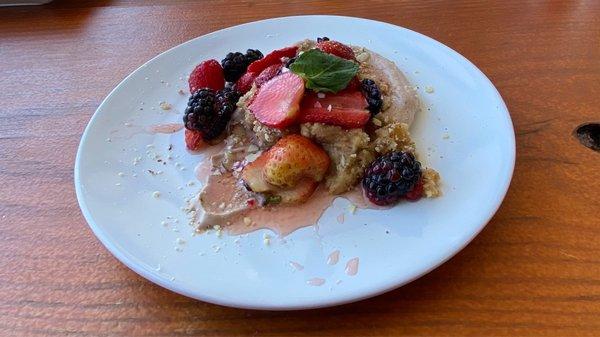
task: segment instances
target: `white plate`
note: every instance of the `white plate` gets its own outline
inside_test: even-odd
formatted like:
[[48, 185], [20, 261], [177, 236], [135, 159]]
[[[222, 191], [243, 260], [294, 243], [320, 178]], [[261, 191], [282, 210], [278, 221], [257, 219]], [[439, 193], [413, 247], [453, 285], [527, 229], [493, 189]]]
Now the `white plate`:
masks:
[[[80, 207], [93, 232], [117, 258], [140, 275], [172, 291], [205, 301], [229, 306], [263, 309], [296, 309], [329, 306], [366, 298], [396, 288], [421, 276], [453, 256], [477, 235], [499, 207], [510, 183], [515, 159], [515, 139], [510, 116], [498, 92], [484, 74], [465, 58], [444, 45], [418, 33], [390, 24], [357, 18], [330, 16], [302, 16], [271, 19], [232, 27], [194, 39], [161, 54], [140, 67], [115, 88], [97, 109], [83, 135], [75, 163], [75, 183]], [[303, 228], [281, 240], [265, 229], [238, 237], [225, 235], [218, 237], [214, 232], [193, 237], [181, 207], [199, 186], [186, 186], [186, 182], [193, 180], [193, 167], [201, 159], [185, 151], [182, 133], [153, 135], [140, 131], [142, 126], [180, 121], [188, 97], [177, 92], [187, 88], [186, 76], [197, 63], [208, 58], [221, 59], [227, 52], [258, 48], [264, 52], [283, 47], [305, 38], [327, 36], [346, 43], [365, 46], [394, 61], [418, 88], [426, 109], [418, 116], [411, 130], [425, 164], [437, 169], [443, 178], [444, 195], [436, 199], [401, 204], [388, 211], [358, 210], [353, 216], [347, 209], [348, 202], [339, 198], [315, 226]], [[150, 151], [166, 156], [168, 145], [172, 143], [174, 159], [163, 165], [147, 158], [147, 144], [154, 144]], [[349, 276], [344, 273], [345, 262], [354, 257], [360, 258], [358, 275]], [[333, 266], [326, 264], [327, 255], [335, 250], [341, 251], [340, 262]], [[306, 281], [315, 277], [324, 278], [323, 286], [309, 286]], [[173, 110], [163, 111], [157, 106], [161, 100], [173, 104]], [[295, 270], [289, 264], [290, 260], [303, 264], [304, 270]], [[265, 233], [273, 236], [270, 246], [263, 243]], [[155, 177], [147, 173], [148, 169], [165, 171]], [[135, 156], [143, 157], [138, 165], [132, 165]], [[339, 223], [336, 219], [345, 212], [345, 222]], [[160, 191], [161, 197], [153, 198], [152, 191]], [[435, 90], [427, 94], [424, 89], [430, 86]], [[185, 244], [176, 243], [177, 238], [184, 238]], [[177, 161], [184, 170], [174, 166]]]

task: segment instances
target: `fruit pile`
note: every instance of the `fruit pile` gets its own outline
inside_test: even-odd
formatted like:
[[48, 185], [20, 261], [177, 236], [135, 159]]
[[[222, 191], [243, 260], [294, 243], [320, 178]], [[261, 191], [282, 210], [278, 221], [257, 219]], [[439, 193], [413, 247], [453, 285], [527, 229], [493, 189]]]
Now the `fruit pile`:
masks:
[[[360, 81], [357, 75], [360, 66], [351, 47], [324, 37], [318, 38], [314, 48], [300, 53], [297, 46], [275, 50], [265, 56], [258, 50], [248, 49], [245, 53], [229, 52], [222, 61], [210, 60], [200, 63], [189, 76], [190, 97], [183, 119], [186, 130], [185, 140], [189, 149], [198, 150], [205, 142], [217, 140], [224, 133], [235, 109], [238, 99], [255, 87], [254, 95], [247, 100], [247, 108], [259, 122], [271, 128], [283, 130], [302, 123], [319, 123], [338, 126], [346, 129], [363, 128], [373, 116], [381, 111], [383, 102], [379, 87], [373, 80], [367, 79]], [[249, 190], [267, 195], [266, 200], [272, 203], [305, 202], [324, 178], [330, 166], [330, 160], [327, 154], [320, 146], [309, 139], [297, 134], [290, 134], [280, 139], [277, 143], [243, 169], [241, 177]], [[365, 172], [362, 185], [369, 200], [380, 205], [388, 205], [396, 202], [402, 198], [419, 199], [420, 164], [409, 153], [394, 153], [378, 158]]]

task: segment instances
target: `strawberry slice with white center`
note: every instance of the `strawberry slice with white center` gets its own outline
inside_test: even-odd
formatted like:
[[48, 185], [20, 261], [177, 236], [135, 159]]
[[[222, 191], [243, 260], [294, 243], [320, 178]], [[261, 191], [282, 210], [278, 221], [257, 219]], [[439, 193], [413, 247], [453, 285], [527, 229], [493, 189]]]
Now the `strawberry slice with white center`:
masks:
[[335, 94], [316, 93], [312, 92], [306, 94], [301, 103], [299, 122], [303, 123], [307, 122], [328, 124], [340, 126], [344, 128], [361, 128], [370, 120], [370, 112], [367, 110], [368, 104], [363, 94], [359, 91], [343, 92]]
[[257, 92], [248, 108], [261, 123], [274, 128], [284, 128], [290, 126], [296, 121], [299, 114], [299, 105], [304, 93], [304, 80], [299, 76], [291, 72], [288, 72], [277, 76], [262, 85]]

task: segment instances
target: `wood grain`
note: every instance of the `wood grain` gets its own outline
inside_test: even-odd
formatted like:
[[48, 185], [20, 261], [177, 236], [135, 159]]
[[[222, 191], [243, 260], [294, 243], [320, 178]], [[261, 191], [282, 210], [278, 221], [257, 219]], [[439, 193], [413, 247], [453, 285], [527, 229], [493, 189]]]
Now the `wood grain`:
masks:
[[[0, 316], [0, 336], [10, 336], [380, 336], [600, 336], [600, 155], [580, 145], [570, 133], [580, 123], [600, 120], [600, 1], [451, 1], [227, 1], [130, 1], [57, 1], [44, 7], [0, 8]], [[314, 13], [359, 16], [394, 23], [423, 33], [441, 41], [463, 54], [481, 68], [499, 89], [510, 109], [517, 136], [517, 165], [506, 201], [484, 231], [461, 253], [430, 274], [398, 290], [362, 302], [328, 309], [297, 312], [265, 312], [231, 309], [203, 303], [171, 293], [140, 278], [113, 258], [92, 235], [78, 209], [73, 186], [73, 163], [80, 135], [99, 102], [120, 80], [152, 56], [189, 39], [230, 25], [277, 16]]]

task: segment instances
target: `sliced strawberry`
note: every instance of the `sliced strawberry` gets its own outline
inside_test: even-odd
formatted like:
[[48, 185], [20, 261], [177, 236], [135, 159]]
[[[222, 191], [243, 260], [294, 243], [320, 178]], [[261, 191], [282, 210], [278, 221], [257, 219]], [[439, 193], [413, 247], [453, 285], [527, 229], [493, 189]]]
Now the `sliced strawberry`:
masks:
[[185, 140], [186, 146], [189, 150], [193, 151], [197, 151], [203, 147], [205, 143], [204, 142], [202, 137], [202, 133], [200, 131], [185, 129]]
[[342, 92], [349, 92], [360, 91], [361, 89], [361, 83], [357, 76], [356, 76], [352, 78], [346, 87]]
[[313, 193], [316, 189], [319, 183], [309, 178], [305, 178], [299, 182], [294, 188], [290, 189], [279, 189], [271, 193], [280, 197], [281, 197], [281, 203], [283, 204], [302, 203], [308, 200]]
[[355, 60], [355, 55], [352, 49], [348, 46], [337, 41], [330, 40], [326, 41], [317, 42], [316, 47], [324, 52], [346, 59], [351, 60]]
[[253, 83], [256, 78], [256, 74], [254, 73], [247, 72], [236, 82], [235, 87], [236, 91], [243, 95], [251, 89]]
[[304, 92], [304, 82], [302, 78], [292, 72], [288, 72], [277, 76], [262, 85], [254, 97], [248, 108], [260, 122], [268, 126], [279, 128], [284, 128], [293, 124], [296, 120], [298, 116], [299, 104]]
[[340, 126], [346, 128], [361, 128], [367, 123], [370, 117], [370, 112], [365, 108], [369, 105], [360, 91], [353, 92], [342, 92], [335, 94], [316, 94], [314, 93], [306, 94], [301, 103], [299, 122], [302, 123], [308, 122], [321, 123]]
[[313, 108], [321, 106], [325, 108], [330, 105], [334, 108], [365, 109], [368, 107], [368, 103], [361, 91], [346, 91], [335, 94], [331, 93], [316, 93], [309, 91], [304, 96], [301, 103], [301, 108]]
[[223, 70], [219, 62], [213, 59], [202, 62], [196, 66], [189, 76], [188, 85], [189, 83], [190, 94], [201, 88], [209, 88], [217, 91], [223, 89], [225, 82], [223, 74]]
[[277, 75], [278, 75], [283, 66], [283, 64], [279, 63], [281, 64], [276, 64], [269, 66], [262, 71], [256, 78], [254, 82], [259, 87]]
[[273, 51], [267, 55], [263, 58], [253, 62], [247, 67], [247, 72], [260, 73], [269, 66], [282, 63], [281, 59], [284, 57], [291, 58], [295, 56], [298, 49], [297, 45]]
[[334, 108], [330, 111], [323, 108], [312, 108], [310, 109], [303, 110], [300, 119], [300, 123], [304, 123], [308, 122], [315, 123], [320, 123], [339, 126], [348, 129], [357, 128], [361, 128], [368, 122], [370, 115], [368, 111], [364, 110]]
[[267, 192], [273, 189], [273, 186], [268, 183], [265, 179], [263, 173], [263, 169], [267, 160], [267, 156], [261, 155], [256, 159], [252, 162], [248, 164], [243, 168], [241, 178], [252, 191], [259, 193]]

